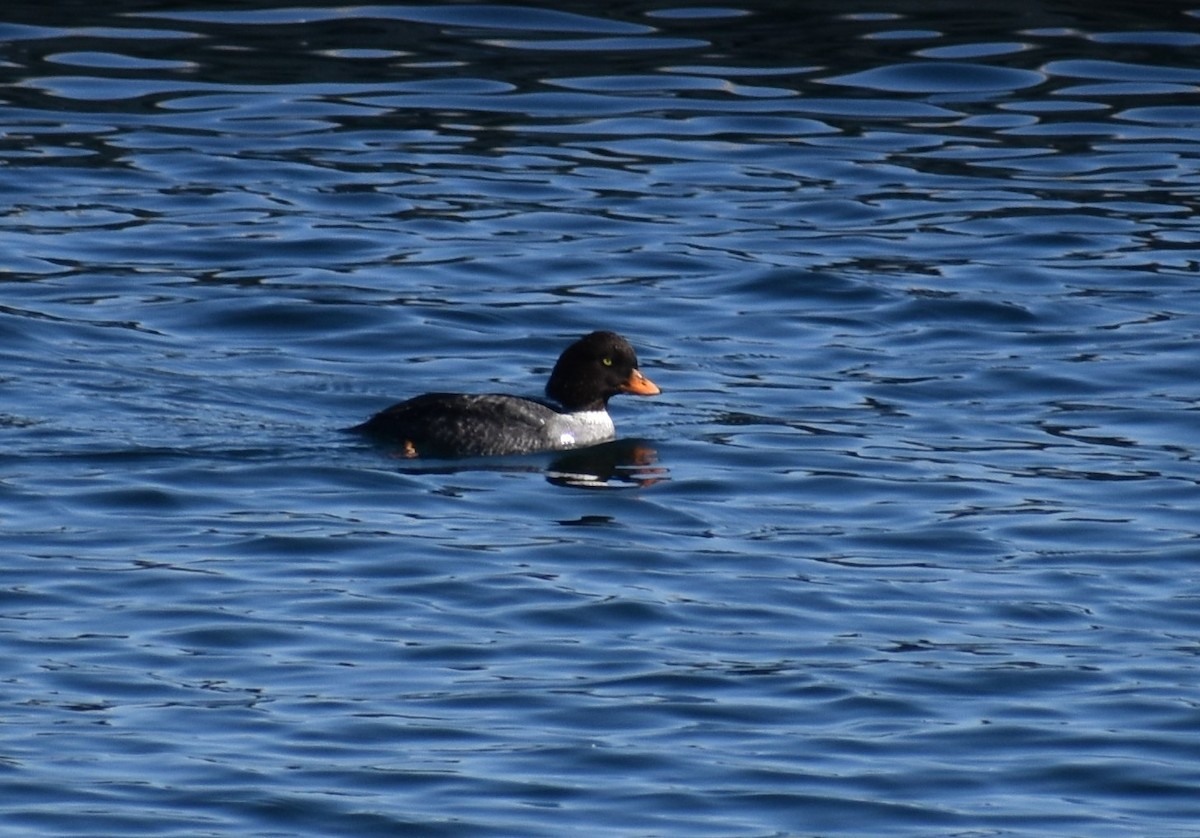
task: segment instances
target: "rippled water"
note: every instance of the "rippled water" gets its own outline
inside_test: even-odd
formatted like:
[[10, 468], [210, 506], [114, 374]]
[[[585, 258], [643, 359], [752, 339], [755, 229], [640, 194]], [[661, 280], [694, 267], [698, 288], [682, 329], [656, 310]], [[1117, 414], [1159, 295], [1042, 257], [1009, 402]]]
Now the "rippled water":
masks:
[[[585, 4], [560, 0], [552, 8], [493, 5], [267, 6], [8, 4], [0, 15], [0, 528], [0, 810], [6, 835], [1027, 835], [1193, 835], [1200, 816], [1200, 545], [1197, 526], [1200, 126], [1200, 9], [1177, 3], [924, 4], [904, 3]], [[390, 402], [429, 389], [538, 391], [562, 345], [596, 327], [626, 333], [663, 396], [612, 402], [622, 442], [589, 452], [464, 462], [405, 462], [338, 432]]]

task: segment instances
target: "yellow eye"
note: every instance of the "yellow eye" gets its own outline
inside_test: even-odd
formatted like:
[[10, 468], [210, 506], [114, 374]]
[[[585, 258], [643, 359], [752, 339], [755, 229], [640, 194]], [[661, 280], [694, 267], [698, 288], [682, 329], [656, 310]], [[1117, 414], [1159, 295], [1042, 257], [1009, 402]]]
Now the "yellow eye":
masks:
[[607, 367], [612, 366], [613, 362], [611, 357], [606, 356], [602, 360], [602, 364]]

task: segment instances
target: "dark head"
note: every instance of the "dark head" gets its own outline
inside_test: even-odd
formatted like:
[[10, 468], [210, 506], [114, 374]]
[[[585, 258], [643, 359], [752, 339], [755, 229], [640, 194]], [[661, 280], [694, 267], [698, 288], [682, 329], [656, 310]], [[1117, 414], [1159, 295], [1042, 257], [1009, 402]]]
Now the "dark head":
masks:
[[564, 350], [557, 362], [546, 387], [546, 394], [569, 411], [604, 409], [610, 397], [619, 393], [629, 393], [639, 395], [657, 395], [661, 389], [640, 373], [635, 350], [622, 336], [609, 331], [597, 331], [584, 336]]

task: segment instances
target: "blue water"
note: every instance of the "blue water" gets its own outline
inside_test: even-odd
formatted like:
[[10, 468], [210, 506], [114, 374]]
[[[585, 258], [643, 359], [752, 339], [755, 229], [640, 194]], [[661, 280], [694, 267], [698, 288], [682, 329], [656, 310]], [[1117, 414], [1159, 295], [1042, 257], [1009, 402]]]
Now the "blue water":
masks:
[[[320, 6], [9, 3], [0, 14], [0, 767], [0, 820], [5, 835], [838, 836], [1193, 836], [1200, 823], [1200, 224], [1200, 8], [1167, 3], [879, 3], [595, 4], [559, 0], [552, 4]], [[537, 392], [562, 346], [596, 327], [625, 333], [662, 396], [612, 401], [622, 443], [583, 453], [458, 462], [404, 461], [338, 432], [391, 402], [428, 389]]]

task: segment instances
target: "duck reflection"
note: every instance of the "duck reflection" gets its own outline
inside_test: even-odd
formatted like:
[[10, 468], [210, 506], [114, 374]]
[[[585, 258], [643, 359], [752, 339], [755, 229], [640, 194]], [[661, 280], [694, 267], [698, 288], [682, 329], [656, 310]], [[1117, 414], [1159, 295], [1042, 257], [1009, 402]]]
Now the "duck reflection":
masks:
[[556, 453], [547, 463], [546, 454], [496, 458], [472, 458], [460, 460], [413, 460], [401, 449], [386, 445], [388, 456], [405, 461], [401, 471], [408, 474], [450, 474], [473, 471], [518, 472], [543, 472], [547, 481], [558, 486], [591, 489], [616, 489], [645, 487], [670, 480], [668, 469], [658, 464], [658, 453], [647, 439], [619, 439], [593, 446]]
[[546, 479], [556, 485], [593, 489], [607, 489], [633, 486], [647, 487], [670, 479], [666, 468], [657, 465], [658, 457], [657, 452], [646, 439], [621, 439], [582, 449], [575, 449], [555, 457], [546, 471]]

